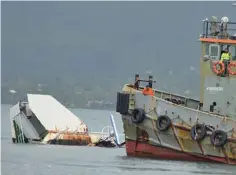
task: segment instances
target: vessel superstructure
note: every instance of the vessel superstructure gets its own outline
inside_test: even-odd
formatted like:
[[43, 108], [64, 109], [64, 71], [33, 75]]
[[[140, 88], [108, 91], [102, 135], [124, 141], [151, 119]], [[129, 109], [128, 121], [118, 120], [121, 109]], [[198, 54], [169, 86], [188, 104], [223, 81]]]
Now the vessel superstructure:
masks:
[[[224, 17], [219, 20], [214, 15], [211, 20], [207, 19], [203, 20], [203, 30], [199, 40], [201, 45], [200, 68], [200, 95], [199, 100], [154, 89], [155, 96], [144, 95], [142, 91], [145, 87], [138, 87], [134, 84], [125, 84], [122, 91], [117, 94], [117, 104], [116, 111], [122, 115], [122, 118], [126, 142], [126, 152], [128, 156], [147, 157], [172, 160], [201, 161], [209, 161], [230, 164], [236, 164], [236, 22], [230, 22], [228, 18]], [[228, 62], [222, 62], [221, 57], [227, 47], [231, 57]], [[149, 84], [153, 81], [148, 80]]]

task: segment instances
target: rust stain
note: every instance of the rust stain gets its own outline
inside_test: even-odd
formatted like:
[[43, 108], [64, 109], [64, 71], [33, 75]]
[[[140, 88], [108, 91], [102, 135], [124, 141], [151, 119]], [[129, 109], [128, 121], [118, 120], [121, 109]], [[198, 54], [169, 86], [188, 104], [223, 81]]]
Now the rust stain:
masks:
[[201, 144], [198, 140], [197, 143], [203, 155], [205, 155], [205, 153]]
[[188, 140], [192, 140], [190, 134], [190, 132], [179, 128], [175, 128], [177, 132], [177, 136], [182, 139]]
[[228, 149], [226, 150], [229, 158], [234, 159], [236, 159], [236, 143], [232, 143], [228, 144]]
[[229, 163], [229, 159], [227, 154], [226, 149], [227, 148], [223, 147], [221, 148], [223, 153], [225, 157], [225, 159], [227, 162], [228, 163]]
[[236, 44], [236, 40], [224, 39], [209, 38], [200, 38], [200, 41], [206, 42], [217, 43], [223, 43], [232, 44]]
[[204, 155], [204, 152], [201, 144], [199, 144], [201, 143], [197, 141], [197, 142], [191, 138], [190, 132], [179, 128], [174, 128], [176, 129], [178, 138], [181, 139], [181, 144], [183, 149], [186, 150], [187, 150], [191, 152], [192, 148], [192, 147], [195, 143], [196, 142], [202, 154]]
[[236, 131], [234, 127], [232, 130], [232, 135], [231, 136], [232, 138], [236, 138]]
[[179, 147], [180, 147], [182, 151], [184, 151], [183, 146], [183, 144], [179, 139], [175, 131], [175, 129], [173, 125], [171, 123], [171, 126], [174, 136], [176, 140], [179, 145]]
[[161, 138], [160, 140], [159, 136], [157, 132], [157, 129], [155, 127], [155, 123], [153, 119], [151, 120], [152, 122], [152, 124], [154, 132], [157, 138], [161, 145]]
[[190, 131], [192, 129], [188, 126], [186, 126], [176, 123], [178, 124], [173, 124], [174, 127], [177, 128], [187, 131]]

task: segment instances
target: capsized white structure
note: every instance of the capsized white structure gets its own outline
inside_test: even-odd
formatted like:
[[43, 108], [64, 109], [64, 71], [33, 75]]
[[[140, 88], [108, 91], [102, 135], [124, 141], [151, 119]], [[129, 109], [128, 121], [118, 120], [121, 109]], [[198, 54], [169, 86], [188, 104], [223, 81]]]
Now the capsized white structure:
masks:
[[[119, 135], [116, 128], [114, 117], [110, 114], [110, 119], [112, 126], [107, 126], [102, 129], [102, 132], [88, 132], [88, 128], [81, 120], [54, 98], [50, 95], [32, 94], [27, 94], [28, 102], [19, 102], [14, 106], [10, 110], [10, 114], [12, 137], [12, 141], [15, 143], [32, 143], [49, 144], [72, 145], [95, 145], [101, 142], [110, 142], [119, 147], [123, 145], [120, 142], [120, 136], [123, 136], [123, 134]], [[104, 131], [107, 129], [107, 132]], [[83, 138], [83, 141], [80, 139]]]
[[57, 130], [62, 131], [66, 129], [67, 131], [72, 132], [76, 131], [81, 132], [85, 132], [86, 130], [86, 125], [75, 115], [54, 98], [52, 96], [48, 95], [28, 94], [27, 97], [28, 97], [29, 109], [36, 115], [38, 119], [45, 128], [47, 130], [52, 131]]
[[54, 132], [58, 133], [69, 132], [80, 132], [84, 133], [88, 132], [87, 126], [75, 115], [54, 98], [50, 95], [32, 94], [27, 94], [28, 102], [19, 102], [14, 106], [10, 110], [11, 129], [12, 133], [12, 138], [13, 142], [21, 143], [30, 142], [39, 142], [46, 143], [51, 138], [47, 138], [48, 132]]

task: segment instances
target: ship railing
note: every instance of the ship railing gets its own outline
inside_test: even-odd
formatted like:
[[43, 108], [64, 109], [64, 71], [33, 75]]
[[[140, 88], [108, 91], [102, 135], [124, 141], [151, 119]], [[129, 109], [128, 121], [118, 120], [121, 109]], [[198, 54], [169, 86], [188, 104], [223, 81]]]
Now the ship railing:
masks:
[[[195, 109], [197, 109], [199, 104], [200, 104], [200, 100], [185, 96], [184, 96], [177, 94], [163, 91], [155, 89], [153, 89], [155, 93], [155, 96], [162, 99], [169, 101], [175, 101], [173, 102], [177, 101], [177, 103], [183, 106], [189, 107]], [[143, 86], [139, 86], [139, 90], [141, 91], [145, 88]], [[133, 88], [134, 86], [131, 84], [126, 85]]]
[[[196, 101], [196, 102], [200, 102], [198, 101], [200, 100], [189, 97], [177, 94], [164, 91], [155, 89], [153, 87], [153, 91], [156, 93], [165, 94], [169, 94], [169, 95], [181, 98], [183, 98]], [[144, 86], [139, 86], [139, 90], [143, 90], [144, 88]], [[130, 87], [134, 87], [133, 86], [132, 84], [130, 84], [126, 86]]]
[[125, 135], [123, 134], [119, 134], [118, 132], [114, 118], [114, 117], [111, 113], [109, 116], [111, 124], [111, 126], [107, 126], [103, 127], [102, 131], [100, 132], [93, 132], [93, 134], [97, 134], [101, 135], [100, 139], [106, 141], [110, 140], [111, 141], [112, 141], [119, 147], [123, 145], [124, 143], [125, 142], [121, 143], [120, 141], [120, 137]]
[[199, 36], [202, 38], [208, 38], [223, 39], [227, 39], [236, 40], [236, 22], [230, 22], [224, 23], [217, 21], [210, 20], [206, 19], [207, 20], [203, 20], [203, 30], [201, 35]]

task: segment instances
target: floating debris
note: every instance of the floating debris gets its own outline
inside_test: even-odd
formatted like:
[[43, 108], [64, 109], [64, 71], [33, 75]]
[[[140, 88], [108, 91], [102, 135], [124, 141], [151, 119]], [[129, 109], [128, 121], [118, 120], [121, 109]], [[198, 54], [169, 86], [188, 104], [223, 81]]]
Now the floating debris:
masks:
[[[86, 124], [69, 110], [54, 98], [50, 95], [32, 94], [27, 94], [28, 102], [19, 102], [14, 106], [10, 110], [11, 129], [12, 133], [12, 139], [13, 143], [33, 143], [46, 144], [69, 145], [92, 146], [115, 147], [119, 146], [119, 140], [117, 132], [115, 127], [115, 123], [111, 123], [113, 127], [110, 126], [109, 130], [106, 134], [103, 128], [102, 132], [88, 132], [88, 128]], [[110, 114], [111, 121], [114, 122], [113, 116]], [[111, 133], [115, 130], [115, 135]]]

